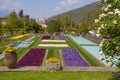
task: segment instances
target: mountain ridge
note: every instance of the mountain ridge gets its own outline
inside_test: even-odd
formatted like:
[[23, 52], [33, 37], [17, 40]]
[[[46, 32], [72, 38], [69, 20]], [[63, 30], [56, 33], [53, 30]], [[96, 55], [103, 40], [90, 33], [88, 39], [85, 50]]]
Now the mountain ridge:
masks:
[[[48, 21], [56, 19], [58, 16], [65, 16], [63, 15], [71, 14], [73, 19], [73, 21], [80, 22], [77, 20], [82, 19], [83, 16], [85, 11], [94, 10], [92, 11], [96, 10], [100, 10], [99, 9], [98, 5], [99, 1], [96, 2], [94, 2], [90, 4], [88, 4], [79, 8], [68, 11], [57, 15], [53, 16], [49, 18], [48, 17]], [[94, 14], [94, 13], [93, 12], [93, 14]]]

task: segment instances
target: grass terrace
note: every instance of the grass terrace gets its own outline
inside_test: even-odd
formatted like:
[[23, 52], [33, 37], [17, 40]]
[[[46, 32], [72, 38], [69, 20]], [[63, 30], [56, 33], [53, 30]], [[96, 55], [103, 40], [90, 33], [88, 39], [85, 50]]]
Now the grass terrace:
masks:
[[52, 57], [56, 57], [56, 58], [60, 59], [59, 49], [60, 50], [59, 48], [50, 48], [49, 50], [48, 48], [48, 52], [47, 59], [48, 59]]
[[[12, 80], [109, 80], [111, 78], [112, 74], [111, 72], [60, 72], [62, 71], [58, 72], [33, 72], [29, 71], [27, 72], [0, 72], [0, 79], [3, 80], [9, 80], [7, 79]], [[8, 75], [7, 76], [7, 77], [4, 76]]]

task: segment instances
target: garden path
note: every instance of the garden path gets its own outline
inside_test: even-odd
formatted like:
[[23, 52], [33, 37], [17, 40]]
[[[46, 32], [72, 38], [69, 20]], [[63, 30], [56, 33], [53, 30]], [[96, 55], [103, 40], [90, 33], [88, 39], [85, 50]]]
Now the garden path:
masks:
[[0, 60], [4, 58], [5, 53], [3, 52], [4, 53], [0, 54]]
[[[118, 69], [111, 67], [73, 67], [63, 66], [62, 71], [115, 71]], [[46, 66], [26, 66], [13, 69], [9, 69], [5, 66], [0, 66], [0, 72], [13, 71], [13, 72], [16, 71], [49, 71], [44, 67]]]

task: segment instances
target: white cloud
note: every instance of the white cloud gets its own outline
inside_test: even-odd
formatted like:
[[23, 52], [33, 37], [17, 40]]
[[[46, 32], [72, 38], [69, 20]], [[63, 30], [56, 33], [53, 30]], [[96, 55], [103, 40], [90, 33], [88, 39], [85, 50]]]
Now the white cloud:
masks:
[[85, 0], [61, 0], [58, 4], [59, 5], [55, 8], [55, 12], [56, 11], [60, 10], [58, 11], [62, 10], [63, 11], [64, 10], [65, 11], [77, 8], [82, 6], [82, 2]]
[[61, 9], [61, 7], [57, 6], [55, 9], [55, 11], [60, 11]]
[[62, 7], [63, 6], [67, 7], [75, 4], [79, 2], [80, 1], [82, 0], [64, 0], [59, 3]]
[[12, 11], [10, 10], [16, 9], [14, 10], [20, 9], [24, 6], [20, 3], [18, 2], [13, 2], [13, 0], [3, 0], [1, 1], [0, 2], [0, 9], [5, 10]]

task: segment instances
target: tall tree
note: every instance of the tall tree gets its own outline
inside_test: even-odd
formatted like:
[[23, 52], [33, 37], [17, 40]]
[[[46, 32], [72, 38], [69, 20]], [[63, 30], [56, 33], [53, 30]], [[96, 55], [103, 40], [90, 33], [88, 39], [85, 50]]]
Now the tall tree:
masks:
[[2, 29], [2, 24], [0, 20], [0, 43], [2, 40], [2, 34], [3, 36]]
[[7, 19], [6, 27], [11, 33], [12, 36], [14, 29], [18, 28], [20, 23], [19, 22], [18, 18], [15, 11], [14, 11], [10, 13]]
[[30, 21], [31, 25], [31, 31], [32, 29], [34, 33], [38, 33], [40, 30], [41, 26], [40, 26], [36, 23], [35, 19], [31, 19]]
[[48, 22], [48, 26], [47, 29], [49, 33], [61, 32], [59, 31], [61, 31], [60, 28], [62, 27], [60, 23], [58, 21], [52, 20]]
[[69, 14], [63, 16], [59, 16], [56, 18], [56, 22], [57, 21], [61, 24], [62, 28], [61, 28], [63, 32], [69, 31], [68, 30], [71, 26], [72, 28], [73, 23], [71, 18]]
[[21, 19], [24, 15], [23, 12], [23, 11], [24, 10], [20, 10], [18, 14]]

